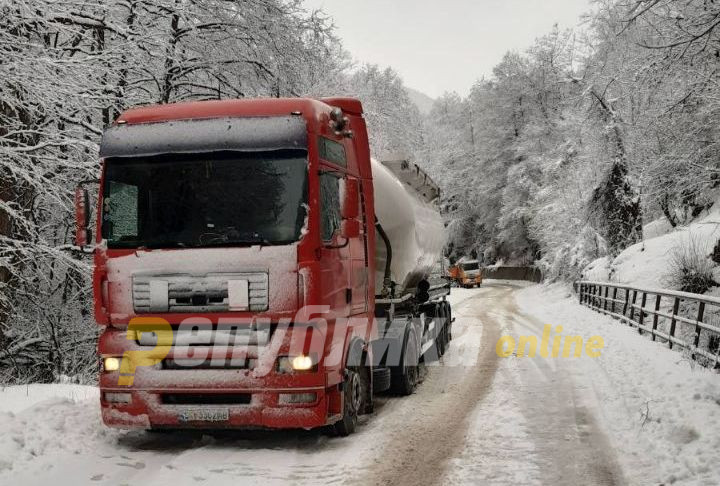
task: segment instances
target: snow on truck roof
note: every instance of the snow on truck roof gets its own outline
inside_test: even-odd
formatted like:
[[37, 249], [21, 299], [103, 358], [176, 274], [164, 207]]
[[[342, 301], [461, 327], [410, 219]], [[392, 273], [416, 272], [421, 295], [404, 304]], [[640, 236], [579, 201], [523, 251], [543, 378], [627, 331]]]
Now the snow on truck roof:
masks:
[[362, 105], [359, 100], [348, 98], [330, 98], [319, 100], [304, 98], [270, 98], [189, 102], [147, 106], [130, 109], [121, 115], [114, 124], [104, 132], [100, 149], [100, 157], [148, 156], [171, 152], [184, 153], [197, 153], [205, 151], [234, 150], [262, 150], [307, 148], [307, 133], [328, 122], [331, 110], [336, 106], [349, 114], [362, 115]]
[[100, 146], [100, 156], [104, 158], [113, 157], [131, 157], [150, 156], [171, 153], [197, 153], [238, 150], [257, 151], [292, 149], [305, 149], [307, 145], [307, 128], [305, 119], [298, 116], [287, 115], [268, 117], [228, 117], [204, 119], [184, 119], [152, 123], [114, 125], [105, 131]]
[[232, 117], [277, 116], [286, 116], [292, 113], [300, 113], [307, 119], [318, 119], [322, 114], [326, 114], [335, 106], [350, 114], [363, 115], [363, 109], [360, 101], [352, 98], [327, 98], [319, 100], [307, 98], [259, 98], [257, 99], [245, 99], [184, 102], [168, 104], [143, 106], [129, 109], [119, 116], [115, 124], [134, 124], [160, 122], [191, 119], [202, 119]]

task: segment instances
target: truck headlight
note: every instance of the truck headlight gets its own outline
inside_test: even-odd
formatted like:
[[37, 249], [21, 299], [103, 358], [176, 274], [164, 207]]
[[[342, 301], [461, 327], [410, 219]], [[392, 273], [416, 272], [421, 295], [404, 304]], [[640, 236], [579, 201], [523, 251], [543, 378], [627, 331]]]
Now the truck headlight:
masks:
[[292, 366], [293, 370], [300, 371], [308, 371], [312, 369], [314, 365], [312, 358], [309, 356], [304, 355], [300, 355], [292, 359]]
[[317, 367], [317, 361], [313, 356], [305, 355], [299, 355], [294, 357], [279, 357], [277, 361], [277, 372], [282, 373], [303, 372], [316, 371]]
[[107, 357], [103, 359], [103, 370], [106, 372], [114, 372], [119, 370], [121, 362], [120, 358], [112, 357]]

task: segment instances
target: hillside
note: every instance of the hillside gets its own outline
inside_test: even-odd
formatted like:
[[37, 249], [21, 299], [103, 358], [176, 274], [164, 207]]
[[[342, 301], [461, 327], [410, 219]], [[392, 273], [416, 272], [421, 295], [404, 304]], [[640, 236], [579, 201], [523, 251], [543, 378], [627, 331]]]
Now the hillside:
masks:
[[606, 256], [594, 261], [584, 269], [582, 278], [587, 280], [616, 282], [651, 288], [672, 288], [682, 290], [671, 278], [678, 256], [687, 255], [697, 257], [698, 264], [705, 266], [712, 274], [716, 282], [720, 280], [720, 266], [709, 258], [720, 238], [720, 206], [716, 203], [710, 210], [702, 214], [688, 225], [675, 228], [671, 227], [664, 218], [653, 221], [644, 227], [645, 240], [629, 247], [612, 260]]
[[406, 90], [411, 100], [418, 108], [423, 115], [429, 114], [435, 102], [435, 100], [429, 96], [417, 90], [407, 87], [406, 86]]

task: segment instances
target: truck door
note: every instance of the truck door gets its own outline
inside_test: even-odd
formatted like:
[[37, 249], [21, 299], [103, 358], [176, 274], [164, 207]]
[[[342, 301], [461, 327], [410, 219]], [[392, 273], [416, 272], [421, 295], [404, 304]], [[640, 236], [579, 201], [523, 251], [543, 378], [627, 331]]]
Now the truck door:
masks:
[[335, 170], [321, 170], [320, 179], [321, 236], [323, 243], [321, 262], [321, 274], [323, 294], [323, 302], [330, 305], [332, 312], [338, 316], [350, 316], [351, 302], [350, 276], [352, 272], [350, 246], [340, 235], [341, 225], [341, 188], [343, 173]]
[[360, 234], [347, 240], [338, 237], [341, 223], [342, 204], [347, 191], [358, 191], [353, 194], [356, 201], [362, 201], [363, 197], [357, 164], [351, 141], [341, 138], [336, 140], [321, 136], [318, 140], [318, 149], [320, 161], [320, 187], [321, 225], [322, 239], [327, 243], [323, 250], [323, 288], [328, 289], [324, 300], [331, 304], [339, 315], [349, 316], [366, 312], [368, 308], [368, 250], [366, 238], [367, 224], [364, 204], [359, 203], [360, 211], [357, 217], [360, 224]]
[[360, 192], [355, 195], [360, 204], [360, 212], [359, 216], [361, 232], [357, 238], [351, 238], [349, 244], [350, 251], [351, 267], [349, 287], [351, 294], [351, 314], [354, 315], [366, 312], [368, 303], [368, 253], [366, 233], [366, 223], [365, 206], [363, 202], [360, 179], [349, 175], [346, 178], [356, 180], [358, 184], [351, 184], [346, 186], [345, 190], [351, 190], [351, 188]]

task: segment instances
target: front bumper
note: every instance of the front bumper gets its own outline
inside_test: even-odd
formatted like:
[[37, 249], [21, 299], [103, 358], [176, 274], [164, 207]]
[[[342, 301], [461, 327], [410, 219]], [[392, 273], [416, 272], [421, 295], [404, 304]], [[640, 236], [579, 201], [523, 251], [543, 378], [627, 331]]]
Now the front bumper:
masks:
[[[313, 371], [303, 372], [279, 373], [276, 366], [277, 355], [283, 355], [284, 347], [280, 346], [280, 352], [268, 352], [257, 346], [232, 347], [192, 346], [177, 346], [164, 349], [140, 346], [137, 341], [128, 339], [124, 330], [108, 330], [101, 336], [98, 348], [101, 356], [115, 356], [132, 362], [132, 355], [143, 357], [142, 365], [133, 366], [128, 381], [128, 369], [101, 373], [99, 382], [102, 419], [107, 426], [119, 428], [196, 428], [213, 429], [236, 428], [316, 428], [334, 423], [341, 418], [342, 405], [341, 376], [338, 372], [319, 365]], [[171, 365], [181, 360], [190, 361], [196, 359], [199, 366], [178, 368]]]
[[[103, 421], [108, 427], [123, 428], [197, 428], [214, 429], [237, 428], [268, 428], [283, 429], [300, 428], [309, 429], [324, 426], [339, 419], [328, 413], [330, 397], [323, 388], [287, 388], [276, 390], [221, 389], [215, 388], [197, 388], [192, 390], [164, 389], [147, 390], [120, 388], [101, 388], [101, 404]], [[164, 396], [186, 395], [196, 397], [211, 397], [220, 393], [224, 395], [251, 396], [249, 404], [207, 404], [197, 403], [180, 405], [164, 403]], [[298, 405], [279, 405], [280, 393], [299, 394], [316, 393], [317, 399], [313, 403]], [[106, 393], [130, 393], [131, 403], [110, 403], [105, 400]], [[188, 412], [198, 412], [198, 410], [210, 415], [220, 414], [224, 417], [220, 420], [187, 420]]]

